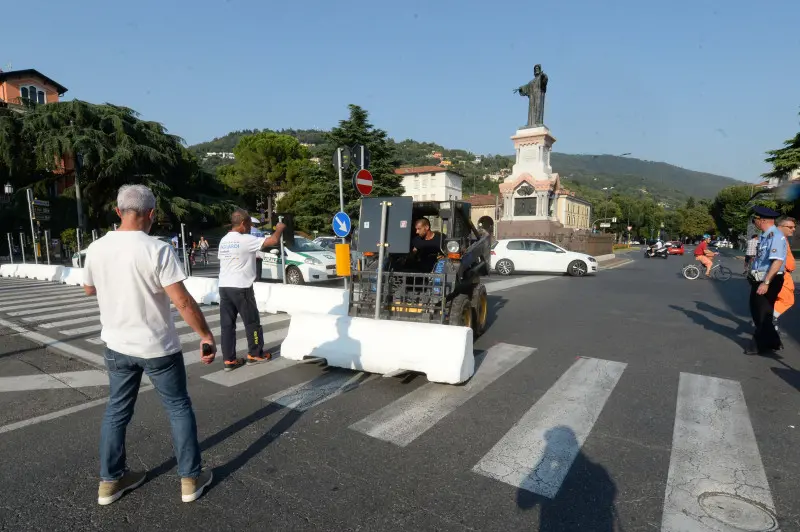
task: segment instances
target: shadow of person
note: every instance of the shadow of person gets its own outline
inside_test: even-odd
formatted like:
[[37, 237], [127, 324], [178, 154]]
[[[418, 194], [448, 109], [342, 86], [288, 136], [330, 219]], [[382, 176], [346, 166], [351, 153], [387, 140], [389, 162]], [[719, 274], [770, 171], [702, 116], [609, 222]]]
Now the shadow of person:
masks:
[[730, 321], [736, 323], [738, 327], [737, 330], [743, 332], [752, 331], [753, 325], [751, 321], [743, 319], [732, 313], [711, 305], [702, 301], [695, 301], [696, 307], [698, 311], [705, 312]]
[[544, 437], [546, 444], [541, 459], [522, 484], [517, 493], [517, 504], [520, 509], [527, 510], [540, 506], [538, 532], [575, 532], [579, 531], [610, 532], [621, 529], [615, 526], [617, 518], [614, 502], [617, 494], [617, 487], [604, 467], [590, 460], [581, 452], [573, 430], [569, 427], [561, 425], [548, 430]]
[[699, 312], [687, 309], [677, 305], [669, 305], [669, 308], [679, 311], [683, 313], [696, 324], [701, 326], [705, 329], [716, 333], [733, 342], [738, 346], [744, 349], [748, 346], [749, 338], [740, 336], [746, 331], [740, 326], [736, 328], [726, 326], [713, 321]]
[[[232, 436], [270, 416], [284, 410], [284, 415], [262, 435], [236, 456], [224, 464], [213, 468], [214, 480], [211, 488], [222, 482], [242, 467], [290, 429], [307, 410], [335, 395], [343, 394], [355, 389], [370, 377], [365, 374], [356, 374], [327, 366], [320, 375], [311, 380], [289, 388], [271, 396], [274, 401], [245, 417], [236, 421], [200, 442], [201, 452], [206, 452], [225, 441]], [[360, 342], [348, 337], [348, 319], [338, 319], [336, 327], [337, 337], [313, 352], [313, 356], [324, 358], [323, 353], [330, 354], [336, 349], [347, 348], [360, 356]], [[148, 471], [148, 482], [177, 466], [175, 457]]]

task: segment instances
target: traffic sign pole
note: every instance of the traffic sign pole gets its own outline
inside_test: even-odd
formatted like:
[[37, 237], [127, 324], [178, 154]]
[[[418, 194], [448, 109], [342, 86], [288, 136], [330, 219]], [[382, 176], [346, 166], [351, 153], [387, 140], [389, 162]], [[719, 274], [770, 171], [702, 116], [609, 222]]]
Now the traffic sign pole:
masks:
[[9, 255], [10, 263], [14, 265], [13, 256], [13, 251], [12, 238], [11, 233], [7, 233], [7, 237], [9, 249]]
[[24, 233], [20, 231], [19, 237], [20, 235], [20, 239], [22, 258], [22, 263], [26, 265], [26, 262], [24, 250], [24, 243], [25, 245], [24, 238]]
[[[337, 166], [339, 182], [340, 211], [340, 212], [344, 212], [343, 182], [343, 160], [342, 156], [343, 148], [339, 147], [337, 150]], [[348, 287], [348, 282], [347, 277], [344, 277], [344, 288], [347, 289]], [[346, 243], [346, 238], [342, 236], [341, 240], [343, 244]]]
[[35, 261], [35, 264], [38, 264], [38, 257], [36, 251], [36, 244], [37, 242], [34, 224], [33, 199], [33, 190], [29, 188], [26, 190], [29, 209], [29, 215], [31, 227], [31, 231], [32, 237], [33, 253]]
[[50, 265], [51, 263], [49, 247], [50, 247], [50, 234], [49, 230], [45, 230], [44, 232], [45, 236], [45, 246], [47, 258], [47, 264]]
[[[281, 259], [282, 283], [285, 284], [287, 283], [286, 276], [285, 251], [284, 244], [284, 240], [283, 233], [281, 233], [280, 238], [280, 249]], [[281, 223], [283, 222], [283, 216], [278, 216], [278, 222]]]

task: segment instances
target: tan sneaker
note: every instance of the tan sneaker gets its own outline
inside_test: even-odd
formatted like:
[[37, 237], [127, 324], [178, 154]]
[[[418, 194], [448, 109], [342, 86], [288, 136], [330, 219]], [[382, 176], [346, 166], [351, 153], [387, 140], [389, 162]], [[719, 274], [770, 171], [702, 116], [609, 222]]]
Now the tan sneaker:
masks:
[[203, 492], [211, 483], [213, 479], [213, 474], [211, 470], [203, 470], [198, 477], [192, 478], [181, 478], [182, 502], [193, 502], [201, 496]]
[[98, 492], [98, 504], [103, 505], [107, 505], [112, 503], [119, 499], [125, 492], [130, 491], [140, 486], [146, 480], [146, 472], [142, 472], [126, 471], [122, 477], [114, 481], [100, 481]]

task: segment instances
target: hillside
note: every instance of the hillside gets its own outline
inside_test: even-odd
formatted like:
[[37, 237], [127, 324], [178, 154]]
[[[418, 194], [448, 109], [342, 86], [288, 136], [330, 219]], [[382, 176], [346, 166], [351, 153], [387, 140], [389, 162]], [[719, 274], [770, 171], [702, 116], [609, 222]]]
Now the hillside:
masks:
[[[689, 196], [701, 199], [714, 197], [719, 190], [742, 182], [727, 177], [689, 170], [665, 163], [646, 161], [634, 158], [608, 155], [578, 155], [553, 152], [551, 163], [554, 171], [559, 173], [566, 187], [573, 183], [573, 188], [600, 190], [604, 187], [613, 187], [616, 192], [637, 196], [650, 196], [669, 206], [683, 204]], [[402, 166], [436, 165], [443, 161], [450, 161], [452, 169], [465, 176], [463, 188], [465, 194], [494, 192], [498, 191], [498, 182], [483, 177], [512, 167], [514, 160], [513, 155], [481, 155], [458, 149], [449, 149], [434, 143], [426, 143], [408, 139], [395, 143], [397, 158]], [[207, 142], [189, 146], [189, 150], [203, 160], [207, 152], [231, 152], [241, 137], [258, 130], [244, 130], [233, 132]], [[311, 154], [326, 159], [325, 131], [288, 129], [275, 132], [295, 136], [301, 142], [311, 145]], [[231, 164], [232, 160], [212, 157], [203, 161], [204, 168], [213, 173], [219, 165]]]

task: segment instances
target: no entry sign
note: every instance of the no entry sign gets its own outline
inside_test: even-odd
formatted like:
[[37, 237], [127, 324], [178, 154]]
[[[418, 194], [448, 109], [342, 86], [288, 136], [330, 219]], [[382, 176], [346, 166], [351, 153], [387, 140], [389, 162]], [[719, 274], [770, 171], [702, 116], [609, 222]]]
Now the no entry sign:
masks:
[[362, 195], [369, 195], [373, 188], [373, 176], [369, 171], [365, 169], [361, 169], [356, 172], [353, 179], [356, 190]]

